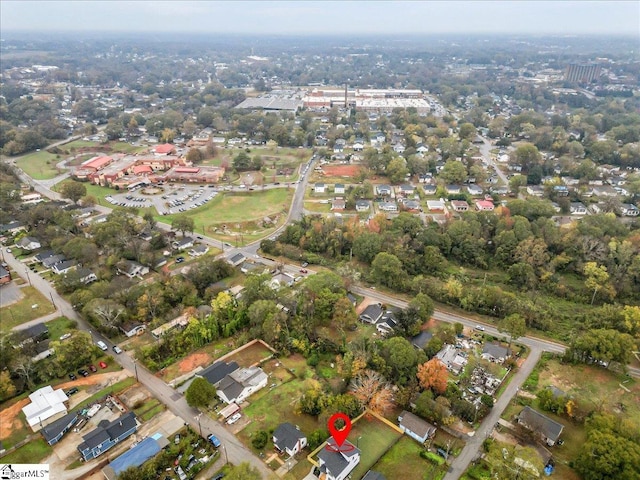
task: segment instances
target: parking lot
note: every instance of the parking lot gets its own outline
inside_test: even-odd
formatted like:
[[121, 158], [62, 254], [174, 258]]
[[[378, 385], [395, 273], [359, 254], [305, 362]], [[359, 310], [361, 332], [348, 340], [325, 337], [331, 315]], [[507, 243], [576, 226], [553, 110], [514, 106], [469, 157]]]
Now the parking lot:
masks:
[[105, 197], [106, 201], [114, 205], [125, 207], [131, 207], [144, 208], [153, 207], [162, 215], [168, 215], [187, 211], [202, 206], [214, 198], [218, 192], [217, 188], [213, 185], [204, 186], [202, 185], [194, 185], [162, 184], [130, 190]]

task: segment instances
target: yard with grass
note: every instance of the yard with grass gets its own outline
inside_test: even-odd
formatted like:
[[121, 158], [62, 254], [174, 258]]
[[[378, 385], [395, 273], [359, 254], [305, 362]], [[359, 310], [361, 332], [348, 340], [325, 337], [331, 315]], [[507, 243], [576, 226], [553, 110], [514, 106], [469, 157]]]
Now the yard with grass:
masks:
[[156, 415], [164, 411], [166, 407], [158, 400], [154, 398], [152, 398], [142, 404], [140, 407], [133, 409], [137, 417], [144, 421], [148, 421]]
[[225, 361], [230, 362], [235, 361], [242, 367], [249, 367], [257, 364], [273, 355], [273, 352], [260, 342], [256, 342], [226, 358]]
[[[243, 409], [243, 413], [253, 421], [237, 435], [243, 443], [254, 450], [251, 444], [251, 438], [257, 431], [275, 429], [280, 423], [289, 422], [299, 426], [300, 430], [308, 434], [321, 427], [315, 418], [309, 415], [295, 413], [295, 406], [302, 395], [310, 386], [306, 380], [293, 379], [274, 388], [266, 387], [249, 398], [250, 405]], [[270, 439], [265, 450], [271, 450], [273, 446]]]
[[55, 310], [50, 300], [46, 298], [36, 289], [30, 286], [23, 286], [20, 290], [23, 296], [18, 302], [6, 306], [0, 309], [0, 318], [2, 318], [2, 322], [0, 322], [0, 332], [4, 333], [8, 332], [14, 327], [21, 324], [54, 312]]
[[[360, 462], [352, 474], [352, 478], [362, 478], [379, 460], [402, 436], [400, 432], [373, 416], [366, 414], [352, 424], [352, 428], [348, 438], [350, 442], [358, 447], [361, 451], [361, 457]], [[387, 478], [394, 478], [394, 476], [390, 476]]]
[[433, 474], [440, 467], [419, 456], [424, 449], [419, 443], [405, 435], [386, 452], [372, 468], [386, 476], [389, 479], [397, 477], [398, 472], [402, 472], [402, 476], [407, 479], [431, 479]]
[[4, 464], [35, 464], [39, 463], [53, 452], [52, 446], [51, 448], [42, 437], [32, 441], [3, 457], [0, 460]]
[[[199, 232], [204, 231], [208, 234], [214, 233], [216, 229], [226, 225], [232, 230], [236, 229], [235, 225], [255, 221], [260, 221], [265, 217], [272, 217], [279, 214], [286, 214], [290, 206], [293, 193], [293, 189], [278, 188], [269, 190], [243, 193], [227, 193], [218, 195], [204, 206], [180, 214], [161, 216], [156, 216], [156, 220], [169, 224], [176, 218], [182, 215], [193, 218], [195, 223], [195, 230]], [[246, 232], [249, 236], [252, 232]]]
[[16, 165], [24, 171], [29, 176], [36, 180], [44, 180], [53, 178], [62, 173], [56, 168], [56, 164], [63, 159], [44, 150], [41, 151], [28, 154], [15, 161]]
[[65, 317], [60, 317], [56, 319], [45, 323], [49, 331], [49, 335], [50, 339], [54, 340], [58, 340], [61, 336], [73, 330], [76, 330], [77, 324], [78, 323]]

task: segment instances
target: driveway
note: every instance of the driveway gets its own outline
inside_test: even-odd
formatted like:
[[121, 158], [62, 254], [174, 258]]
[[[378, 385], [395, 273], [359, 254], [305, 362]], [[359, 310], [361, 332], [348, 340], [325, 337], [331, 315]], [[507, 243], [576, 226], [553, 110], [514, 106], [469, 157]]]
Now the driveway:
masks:
[[0, 307], [4, 307], [12, 304], [17, 302], [22, 298], [22, 294], [19, 287], [12, 281], [0, 287]]

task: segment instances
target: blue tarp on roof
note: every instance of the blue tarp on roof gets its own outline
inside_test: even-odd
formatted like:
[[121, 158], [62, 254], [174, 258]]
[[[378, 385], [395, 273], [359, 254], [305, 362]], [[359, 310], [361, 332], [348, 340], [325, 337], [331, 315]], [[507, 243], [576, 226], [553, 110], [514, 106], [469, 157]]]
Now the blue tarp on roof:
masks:
[[161, 447], [157, 440], [153, 438], [146, 438], [133, 448], [118, 457], [113, 461], [109, 465], [117, 475], [131, 467], [137, 467], [141, 465], [160, 451]]

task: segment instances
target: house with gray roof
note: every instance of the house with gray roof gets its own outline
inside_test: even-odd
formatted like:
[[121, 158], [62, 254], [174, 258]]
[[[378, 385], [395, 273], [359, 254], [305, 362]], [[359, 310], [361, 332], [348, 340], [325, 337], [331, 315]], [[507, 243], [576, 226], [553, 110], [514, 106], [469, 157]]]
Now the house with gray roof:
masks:
[[290, 423], [286, 422], [279, 425], [273, 433], [273, 443], [278, 452], [285, 453], [290, 456], [293, 456], [301, 451], [307, 444], [307, 438], [297, 427]]
[[208, 367], [198, 373], [197, 376], [201, 377], [207, 380], [208, 382], [217, 387], [224, 377], [231, 373], [235, 371], [239, 368], [238, 364], [234, 362], [227, 363], [223, 361], [217, 361]]
[[405, 410], [399, 415], [398, 420], [400, 429], [409, 436], [423, 444], [426, 440], [434, 435], [436, 431], [436, 427], [410, 412]]
[[16, 244], [18, 246], [24, 250], [29, 250], [27, 251], [35, 250], [41, 247], [41, 243], [37, 239], [33, 237], [25, 236], [19, 240]]
[[78, 420], [79, 416], [79, 411], [70, 413], [43, 427], [41, 430], [42, 435], [49, 445], [53, 445], [61, 440], [65, 433], [69, 431]]
[[333, 437], [329, 437], [326, 448], [321, 449], [318, 455], [318, 468], [320, 473], [319, 478], [326, 480], [345, 480], [356, 467], [360, 461], [360, 450], [347, 440], [339, 447]]
[[492, 342], [490, 343], [486, 343], [483, 347], [481, 358], [497, 363], [503, 363], [506, 359], [510, 357], [511, 353], [508, 348], [499, 344], [499, 343]]
[[550, 446], [553, 446], [559, 438], [563, 430], [564, 426], [528, 406], [526, 406], [518, 416], [517, 421], [526, 428], [531, 431], [540, 436], [541, 439]]
[[79, 444], [77, 448], [85, 461], [88, 461], [101, 455], [105, 452], [131, 435], [136, 432], [138, 426], [134, 412], [129, 412], [111, 422], [107, 422], [103, 425], [98, 427], [87, 434], [83, 436], [83, 442]]
[[423, 330], [417, 335], [411, 338], [411, 342], [413, 346], [419, 349], [424, 349], [427, 345], [433, 336], [433, 334], [425, 330]]
[[259, 367], [250, 367], [246, 368], [238, 369], [227, 375], [221, 380], [217, 386], [217, 394], [225, 403], [229, 404], [233, 402], [240, 403], [257, 391], [267, 385], [268, 377], [266, 373]]
[[382, 308], [379, 304], [371, 304], [366, 307], [364, 311], [360, 314], [359, 319], [360, 321], [368, 323], [375, 324], [379, 321], [385, 311]]

